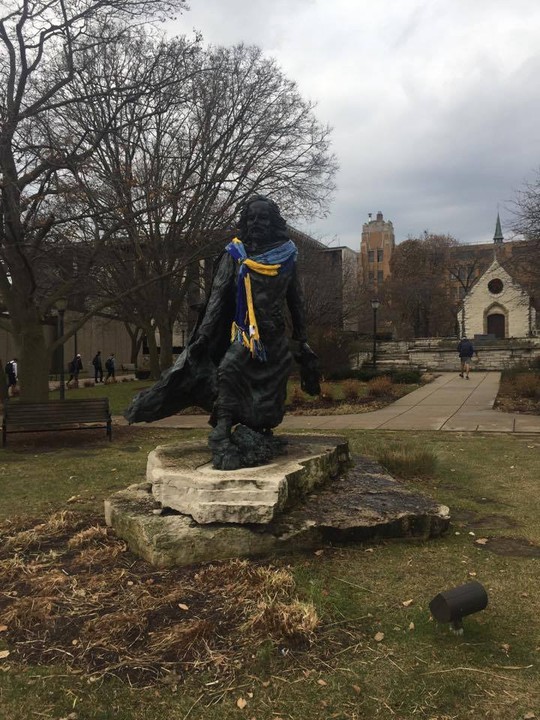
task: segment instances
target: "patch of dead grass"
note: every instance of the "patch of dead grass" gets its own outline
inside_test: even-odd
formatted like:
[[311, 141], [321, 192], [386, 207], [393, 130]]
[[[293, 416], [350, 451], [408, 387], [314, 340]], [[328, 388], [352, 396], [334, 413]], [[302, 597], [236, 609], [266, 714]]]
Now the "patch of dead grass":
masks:
[[171, 671], [180, 674], [188, 667], [213, 668], [226, 673], [265, 639], [305, 646], [313, 640], [318, 621], [314, 608], [296, 598], [294, 581], [290, 569], [238, 560], [201, 567], [158, 571], [129, 554], [125, 543], [117, 539], [107, 527], [69, 510], [40, 521], [29, 521], [27, 527], [4, 524], [6, 535], [0, 551], [0, 616], [7, 629], [3, 637], [7, 642], [12, 658], [23, 664], [62, 662], [95, 676], [113, 674], [136, 684], [152, 681]]

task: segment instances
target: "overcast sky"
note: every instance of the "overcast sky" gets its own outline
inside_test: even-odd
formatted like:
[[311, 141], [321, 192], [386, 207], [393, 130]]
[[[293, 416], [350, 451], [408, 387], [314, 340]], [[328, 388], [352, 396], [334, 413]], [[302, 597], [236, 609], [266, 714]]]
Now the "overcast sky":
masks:
[[333, 149], [339, 162], [336, 194], [327, 217], [295, 225], [326, 243], [347, 245], [358, 251], [363, 222], [379, 210], [393, 222], [397, 243], [424, 230], [450, 234], [463, 242], [492, 241], [498, 208], [505, 238], [511, 238], [509, 207], [516, 191], [540, 166], [540, 0], [263, 0], [190, 0], [192, 9], [177, 19], [175, 27], [179, 35], [198, 29], [207, 43], [229, 45], [241, 42], [259, 45], [267, 55], [276, 59], [287, 77], [297, 82], [301, 95], [317, 102], [317, 119], [332, 126]]

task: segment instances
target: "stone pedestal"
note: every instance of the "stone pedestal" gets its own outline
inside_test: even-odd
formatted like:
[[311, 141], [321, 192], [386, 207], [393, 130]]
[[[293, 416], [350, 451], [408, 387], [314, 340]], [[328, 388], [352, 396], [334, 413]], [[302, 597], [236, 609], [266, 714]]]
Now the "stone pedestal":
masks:
[[265, 555], [319, 547], [329, 542], [337, 543], [386, 537], [433, 537], [442, 534], [449, 526], [449, 509], [413, 492], [391, 477], [378, 463], [360, 457], [351, 468], [347, 440], [320, 436], [295, 436], [290, 438], [289, 453], [272, 465], [234, 471], [215, 471], [209, 465], [209, 451], [200, 443], [159, 447], [149, 456], [148, 467], [149, 482], [133, 485], [115, 494], [105, 502], [106, 521], [128, 544], [131, 550], [159, 568], [247, 556]]
[[160, 446], [148, 455], [147, 480], [151, 483], [153, 495], [163, 508], [169, 508], [189, 516], [199, 524], [223, 523], [246, 524], [268, 524], [282, 511], [304, 498], [317, 487], [328, 482], [346, 468], [350, 459], [347, 441], [343, 439], [307, 436], [303, 438], [289, 438], [287, 454], [266, 465], [229, 471], [217, 470], [212, 467], [210, 450], [199, 442]]

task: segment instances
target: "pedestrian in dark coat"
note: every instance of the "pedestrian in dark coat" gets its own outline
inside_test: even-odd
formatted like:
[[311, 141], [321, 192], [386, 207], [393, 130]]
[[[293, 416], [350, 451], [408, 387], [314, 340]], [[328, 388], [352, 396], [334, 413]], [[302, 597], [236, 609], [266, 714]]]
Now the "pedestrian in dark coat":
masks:
[[469, 375], [471, 363], [471, 359], [475, 353], [473, 343], [464, 335], [457, 346], [457, 351], [459, 355], [461, 364], [461, 370], [459, 374], [461, 378], [469, 379]]
[[115, 357], [113, 352], [105, 362], [105, 367], [107, 374], [105, 381], [107, 383], [108, 381], [115, 382]]
[[103, 382], [103, 368], [102, 361], [101, 352], [102, 351], [98, 350], [92, 361], [94, 368], [95, 383]]
[[74, 382], [75, 387], [78, 387], [78, 381], [79, 375], [83, 368], [81, 356], [80, 354], [76, 354], [72, 361], [69, 364], [68, 368], [70, 375], [68, 383]]

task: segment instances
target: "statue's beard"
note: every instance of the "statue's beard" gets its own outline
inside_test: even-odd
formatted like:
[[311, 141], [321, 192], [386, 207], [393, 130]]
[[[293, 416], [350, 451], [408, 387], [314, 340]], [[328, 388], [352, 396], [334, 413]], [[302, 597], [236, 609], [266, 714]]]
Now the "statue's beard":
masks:
[[249, 245], [254, 246], [261, 246], [266, 244], [270, 242], [271, 238], [271, 231], [269, 227], [266, 227], [254, 225], [248, 229], [246, 238]]

